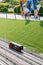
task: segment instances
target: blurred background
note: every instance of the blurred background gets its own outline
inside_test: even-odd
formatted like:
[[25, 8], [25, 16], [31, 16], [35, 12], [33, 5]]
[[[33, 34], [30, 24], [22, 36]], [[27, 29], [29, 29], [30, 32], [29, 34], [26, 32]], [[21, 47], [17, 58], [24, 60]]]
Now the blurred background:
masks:
[[[15, 13], [20, 14], [20, 0], [0, 0], [0, 13]], [[43, 0], [38, 0], [37, 6], [38, 12], [39, 15], [42, 16], [43, 16]], [[34, 15], [33, 12], [32, 10], [32, 15]]]

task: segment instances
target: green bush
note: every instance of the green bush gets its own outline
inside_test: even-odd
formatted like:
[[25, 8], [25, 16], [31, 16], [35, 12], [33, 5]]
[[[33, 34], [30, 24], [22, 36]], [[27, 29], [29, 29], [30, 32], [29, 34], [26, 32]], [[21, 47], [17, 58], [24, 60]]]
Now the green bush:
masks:
[[7, 12], [8, 10], [5, 6], [3, 9], [3, 12]]
[[16, 5], [14, 8], [14, 12], [16, 13], [20, 13], [20, 5]]
[[38, 13], [40, 16], [43, 16], [43, 7], [41, 6]]
[[0, 3], [0, 7], [9, 7], [9, 4], [7, 3]]
[[7, 9], [9, 5], [4, 3], [0, 3], [0, 12], [7, 12]]
[[17, 1], [12, 2], [16, 5], [18, 5], [20, 3]]
[[5, 7], [4, 6], [3, 12], [7, 12], [9, 10]]
[[10, 8], [8, 9], [8, 13], [14, 13], [14, 9]]
[[3, 8], [0, 8], [0, 12], [7, 12], [9, 10], [5, 7], [1, 7]]
[[8, 12], [8, 8], [13, 6], [10, 5], [12, 4], [4, 3], [0, 3], [0, 12]]

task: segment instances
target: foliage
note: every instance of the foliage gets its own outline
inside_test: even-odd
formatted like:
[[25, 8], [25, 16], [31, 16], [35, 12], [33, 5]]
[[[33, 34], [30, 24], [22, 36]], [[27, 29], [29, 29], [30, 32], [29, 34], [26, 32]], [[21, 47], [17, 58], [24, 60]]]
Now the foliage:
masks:
[[12, 8], [12, 5], [7, 3], [0, 3], [0, 12], [7, 12], [8, 10], [8, 8]]
[[[5, 9], [12, 8], [14, 8], [14, 12], [16, 13], [20, 13], [20, 5], [19, 4], [20, 0], [3, 0], [3, 3], [0, 3], [1, 6], [0, 7], [6, 6], [5, 7]], [[42, 0], [38, 0], [38, 4], [41, 4], [43, 8], [43, 1]], [[42, 7], [41, 10], [43, 10]], [[1, 9], [2, 9], [4, 8], [0, 8]], [[33, 13], [33, 11], [31, 12]], [[43, 16], [42, 14], [41, 16]], [[19, 5], [19, 6], [18, 7], [18, 5]], [[3, 10], [0, 10], [1, 11]], [[40, 14], [40, 11], [39, 12]], [[32, 15], [33, 15], [34, 14], [32, 14]]]
[[14, 12], [16, 13], [20, 13], [20, 5], [16, 5], [14, 8]]
[[43, 7], [43, 1], [41, 0], [40, 3]]
[[9, 5], [4, 3], [0, 3], [0, 12], [7, 12], [7, 7], [8, 9]]
[[13, 8], [9, 8], [8, 11], [8, 13], [14, 13], [14, 9]]
[[43, 16], [43, 7], [41, 6], [39, 11], [39, 15], [42, 16]]

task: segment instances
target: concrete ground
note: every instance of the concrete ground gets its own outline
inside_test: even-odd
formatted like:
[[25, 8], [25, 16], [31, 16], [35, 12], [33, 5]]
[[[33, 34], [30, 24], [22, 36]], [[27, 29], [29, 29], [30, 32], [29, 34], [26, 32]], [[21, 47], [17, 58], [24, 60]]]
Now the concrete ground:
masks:
[[[17, 14], [7, 13], [8, 14], [4, 13], [0, 13], [0, 18], [6, 18], [15, 19], [24, 20], [25, 18], [25, 16], [22, 16]], [[35, 20], [34, 17], [35, 16], [30, 16], [29, 19], [31, 20]], [[40, 20], [43, 20], [43, 17], [40, 17]]]

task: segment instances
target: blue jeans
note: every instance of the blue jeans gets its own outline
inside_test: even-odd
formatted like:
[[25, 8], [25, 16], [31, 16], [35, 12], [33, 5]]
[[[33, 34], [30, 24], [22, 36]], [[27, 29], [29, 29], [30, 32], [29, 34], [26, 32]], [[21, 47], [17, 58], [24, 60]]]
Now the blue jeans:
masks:
[[37, 0], [32, 0], [33, 2], [33, 7], [35, 11], [37, 8]]
[[31, 10], [31, 1], [32, 0], [28, 1], [27, 0], [26, 5], [30, 12]]

